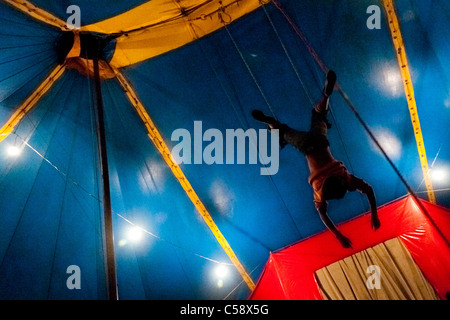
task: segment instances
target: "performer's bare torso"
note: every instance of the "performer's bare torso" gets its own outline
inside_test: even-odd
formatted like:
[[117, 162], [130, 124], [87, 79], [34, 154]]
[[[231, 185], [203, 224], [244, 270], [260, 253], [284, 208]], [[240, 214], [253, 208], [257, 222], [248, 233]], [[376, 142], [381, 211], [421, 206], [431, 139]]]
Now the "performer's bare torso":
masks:
[[305, 155], [308, 165], [311, 174], [312, 173], [316, 172], [319, 170], [324, 167], [331, 162], [335, 161], [335, 159], [332, 155], [329, 147], [325, 147], [323, 148], [319, 148], [311, 153]]

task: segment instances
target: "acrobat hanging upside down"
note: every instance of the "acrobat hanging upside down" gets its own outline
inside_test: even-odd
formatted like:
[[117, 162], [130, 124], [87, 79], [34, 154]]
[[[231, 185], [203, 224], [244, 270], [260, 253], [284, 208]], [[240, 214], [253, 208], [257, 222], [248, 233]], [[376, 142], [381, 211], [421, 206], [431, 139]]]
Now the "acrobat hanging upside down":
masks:
[[336, 74], [330, 70], [327, 75], [321, 100], [315, 105], [312, 111], [311, 126], [310, 131], [297, 131], [269, 116], [264, 115], [260, 110], [254, 110], [251, 115], [257, 120], [268, 124], [270, 129], [278, 129], [280, 137], [280, 144], [282, 148], [287, 144], [291, 144], [305, 155], [310, 172], [308, 180], [313, 189], [314, 202], [321, 219], [329, 230], [334, 234], [344, 248], [351, 248], [351, 241], [340, 232], [333, 223], [327, 214], [327, 200], [343, 198], [347, 191], [353, 191], [357, 190], [366, 195], [370, 204], [371, 210], [371, 227], [376, 231], [380, 226], [380, 222], [378, 218], [375, 197], [372, 187], [363, 180], [349, 173], [343, 163], [335, 159], [330, 152], [329, 143], [327, 132], [331, 126], [327, 120], [327, 116], [329, 103], [329, 97], [333, 92], [336, 81]]

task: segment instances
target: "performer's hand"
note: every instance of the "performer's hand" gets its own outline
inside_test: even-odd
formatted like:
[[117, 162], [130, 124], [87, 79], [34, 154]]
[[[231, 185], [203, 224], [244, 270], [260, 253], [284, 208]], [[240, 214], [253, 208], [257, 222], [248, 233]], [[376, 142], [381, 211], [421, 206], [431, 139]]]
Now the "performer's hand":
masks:
[[351, 240], [340, 233], [337, 235], [336, 236], [337, 238], [341, 244], [344, 248], [352, 248], [352, 245]]
[[372, 229], [374, 229], [375, 232], [379, 227], [380, 229], [381, 224], [378, 217], [376, 212], [372, 212], [371, 219], [371, 225]]

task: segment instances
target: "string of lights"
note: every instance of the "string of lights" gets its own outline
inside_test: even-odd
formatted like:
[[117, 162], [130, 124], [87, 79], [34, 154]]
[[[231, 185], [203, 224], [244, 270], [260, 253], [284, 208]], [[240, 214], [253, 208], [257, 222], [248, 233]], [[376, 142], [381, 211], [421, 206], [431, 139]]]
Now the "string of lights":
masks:
[[[222, 271], [216, 271], [224, 275], [224, 266], [233, 266], [233, 264], [219, 261], [205, 256], [183, 247], [163, 238], [136, 224], [119, 213], [112, 210], [115, 215], [124, 221], [128, 223], [131, 227], [128, 233], [128, 241], [132, 243], [136, 243], [140, 241], [143, 235], [145, 234], [164, 242], [176, 248], [201, 258], [214, 263], [218, 264]], [[28, 142], [15, 132], [15, 136], [23, 143], [22, 147], [15, 145], [9, 145], [6, 149], [8, 156], [15, 157], [19, 156], [22, 152], [24, 146], [26, 146], [52, 167], [65, 179], [74, 185], [89, 196], [101, 204], [102, 201], [95, 195], [91, 193], [85, 188], [55, 165], [47, 158], [32, 146]], [[119, 246], [125, 244], [125, 242], [119, 242]]]

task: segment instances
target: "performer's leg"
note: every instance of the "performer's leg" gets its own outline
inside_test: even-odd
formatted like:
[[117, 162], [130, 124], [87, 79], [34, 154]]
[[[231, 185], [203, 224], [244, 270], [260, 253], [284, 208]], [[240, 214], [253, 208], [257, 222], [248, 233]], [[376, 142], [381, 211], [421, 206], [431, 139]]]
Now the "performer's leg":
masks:
[[308, 136], [306, 132], [293, 129], [287, 125], [281, 123], [277, 121], [277, 122], [273, 124], [271, 123], [268, 125], [270, 129], [278, 129], [280, 139], [279, 142], [282, 149], [286, 144], [290, 144], [301, 151], [303, 150], [305, 142]]
[[324, 83], [323, 95], [329, 97], [333, 92], [336, 82], [337, 78], [336, 74], [333, 70], [329, 70], [327, 74], [325, 84]]
[[329, 70], [326, 78], [322, 94], [322, 97], [320, 101], [315, 105], [315, 109], [318, 113], [325, 114], [328, 112], [329, 98], [329, 97], [333, 92], [337, 77], [336, 76], [335, 72], [331, 70]]
[[329, 103], [329, 97], [324, 95], [323, 95], [321, 99], [314, 107], [315, 111], [320, 114], [326, 115], [328, 111]]
[[252, 116], [257, 120], [266, 123], [270, 129], [279, 129], [279, 135], [280, 139], [279, 141], [282, 148], [287, 144], [290, 144], [299, 149], [302, 150], [305, 140], [307, 136], [307, 132], [298, 131], [291, 128], [285, 124], [281, 123], [274, 118], [266, 115], [260, 110], [252, 110]]
[[261, 122], [263, 122], [267, 124], [272, 128], [278, 123], [279, 123], [275, 118], [265, 115], [262, 111], [258, 110], [253, 110], [252, 113], [253, 118]]

